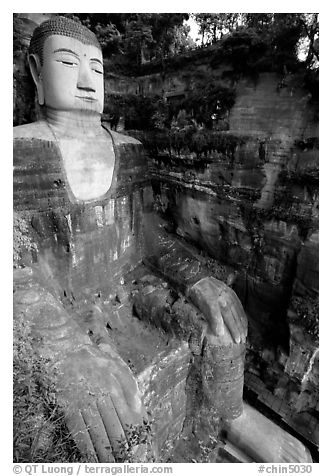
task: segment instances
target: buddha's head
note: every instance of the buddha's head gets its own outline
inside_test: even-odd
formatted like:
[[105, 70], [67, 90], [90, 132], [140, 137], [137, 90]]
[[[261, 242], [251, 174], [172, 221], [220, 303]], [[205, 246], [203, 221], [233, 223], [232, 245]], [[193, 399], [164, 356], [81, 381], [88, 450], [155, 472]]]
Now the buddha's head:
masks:
[[101, 114], [103, 110], [104, 93], [103, 74], [103, 63], [101, 47], [96, 37], [88, 28], [73, 20], [58, 15], [44, 22], [34, 30], [29, 49], [29, 65], [37, 90], [39, 104], [60, 111], [83, 111]]

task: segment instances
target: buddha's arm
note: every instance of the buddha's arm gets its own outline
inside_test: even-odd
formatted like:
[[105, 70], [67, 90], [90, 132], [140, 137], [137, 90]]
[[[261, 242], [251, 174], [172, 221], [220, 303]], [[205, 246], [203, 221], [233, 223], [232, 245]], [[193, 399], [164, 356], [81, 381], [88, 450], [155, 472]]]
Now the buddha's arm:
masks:
[[[144, 313], [150, 321], [159, 321], [164, 329], [169, 329], [179, 338], [188, 339], [190, 347], [194, 354], [198, 354], [204, 400], [209, 408], [215, 408], [219, 416], [226, 419], [235, 419], [243, 412], [243, 376], [247, 329], [247, 319], [241, 303], [233, 290], [224, 282], [214, 277], [204, 262], [197, 257], [190, 247], [172, 235], [165, 233], [165, 228], [155, 215], [152, 219], [146, 221], [147, 249], [145, 263], [173, 287], [185, 295], [189, 302], [180, 298], [172, 304], [172, 299], [167, 299], [167, 288], [164, 288], [162, 279], [158, 290], [150, 292], [149, 286], [135, 297], [138, 310]], [[170, 302], [170, 309], [162, 310], [163, 294], [166, 294], [165, 303]], [[225, 269], [225, 276], [220, 276], [226, 281], [231, 277]]]
[[145, 412], [141, 400], [136, 381], [130, 370], [117, 353], [110, 350], [107, 355], [99, 349], [79, 327], [60, 302], [50, 291], [37, 269], [25, 268], [14, 271], [14, 315], [21, 315], [30, 324], [33, 336], [38, 342], [37, 350], [42, 358], [48, 359], [54, 371], [57, 390], [57, 398], [63, 409], [68, 428], [82, 453], [93, 460], [103, 462], [112, 462], [119, 452], [126, 448], [133, 427], [144, 425]]
[[[234, 292], [225, 284], [211, 277], [211, 273], [179, 240], [165, 232], [165, 225], [157, 214], [153, 211], [154, 205], [151, 190], [148, 184], [149, 173], [148, 166], [148, 159], [141, 143], [127, 136], [120, 136], [110, 132], [118, 149], [120, 168], [117, 179], [118, 190], [132, 191], [134, 183], [138, 187], [142, 187], [143, 205], [140, 210], [138, 194], [132, 199], [133, 207], [136, 212], [132, 221], [136, 223], [137, 229], [134, 233], [138, 246], [137, 252], [141, 252], [143, 242], [145, 261], [156, 273], [160, 274], [175, 288], [187, 296], [202, 312], [209, 325], [208, 331], [212, 336], [221, 337], [229, 331], [227, 338], [237, 342], [245, 340], [247, 329], [246, 318], [241, 304]], [[225, 281], [229, 283], [228, 278], [232, 278], [225, 273]], [[140, 235], [144, 235], [142, 241]]]
[[192, 253], [190, 247], [172, 235], [166, 233], [162, 222], [155, 217], [149, 216], [145, 223], [147, 242], [145, 263], [161, 275], [176, 289], [182, 292], [195, 306], [199, 308], [208, 323], [208, 335], [220, 337], [221, 342], [228, 342], [230, 335], [234, 342], [245, 342], [247, 331], [247, 319], [241, 303], [233, 290], [227, 285], [232, 283], [233, 275], [226, 271], [222, 281], [216, 279], [206, 265]]

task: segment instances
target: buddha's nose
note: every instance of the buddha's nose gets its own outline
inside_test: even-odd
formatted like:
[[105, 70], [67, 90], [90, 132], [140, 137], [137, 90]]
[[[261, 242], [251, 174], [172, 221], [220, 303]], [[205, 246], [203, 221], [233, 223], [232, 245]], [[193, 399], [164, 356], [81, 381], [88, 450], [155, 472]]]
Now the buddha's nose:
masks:
[[78, 88], [81, 89], [92, 92], [95, 92], [96, 90], [95, 86], [93, 81], [92, 72], [87, 62], [83, 61], [82, 61], [80, 65], [78, 80], [77, 85]]

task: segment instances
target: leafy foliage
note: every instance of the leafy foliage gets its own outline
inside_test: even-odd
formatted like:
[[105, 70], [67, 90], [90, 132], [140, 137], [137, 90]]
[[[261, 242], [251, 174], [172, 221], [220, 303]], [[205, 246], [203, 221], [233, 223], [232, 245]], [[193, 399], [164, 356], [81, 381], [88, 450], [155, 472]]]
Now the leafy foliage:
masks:
[[128, 131], [128, 134], [135, 137], [143, 143], [146, 149], [150, 152], [152, 156], [167, 151], [172, 156], [172, 150], [177, 152], [179, 155], [183, 152], [191, 152], [196, 153], [197, 158], [214, 150], [215, 151], [223, 154], [232, 160], [237, 146], [245, 141], [246, 138], [233, 135], [223, 131], [210, 131], [193, 127], [189, 127], [181, 129], [175, 129], [168, 131]]
[[180, 110], [184, 110], [199, 124], [203, 124], [206, 128], [211, 129], [213, 125], [213, 122], [223, 117], [227, 111], [229, 111], [235, 102], [235, 91], [231, 88], [221, 86], [210, 81], [205, 81], [197, 84], [194, 89], [189, 90], [185, 98], [177, 102], [174, 106], [170, 106], [171, 111], [171, 115], [176, 117]]
[[120, 441], [118, 454], [115, 456], [116, 462], [122, 463], [126, 462], [129, 463], [133, 463], [137, 462], [135, 453], [135, 449], [140, 445], [145, 446], [147, 453], [147, 462], [154, 462], [154, 457], [152, 453], [151, 446], [151, 442], [152, 432], [150, 423], [146, 422], [140, 425], [132, 425], [126, 429], [126, 441]]
[[37, 245], [33, 241], [29, 232], [29, 228], [28, 221], [26, 217], [14, 212], [13, 217], [13, 257], [14, 267], [18, 267], [22, 259], [23, 254], [27, 251], [37, 251]]
[[314, 298], [307, 296], [305, 298], [297, 296], [293, 296], [291, 302], [291, 306], [295, 313], [290, 319], [292, 322], [303, 326], [307, 333], [312, 336], [315, 341], [318, 341], [319, 335], [319, 301], [318, 297]]
[[240, 28], [231, 35], [225, 37], [219, 49], [215, 54], [211, 64], [215, 67], [221, 63], [226, 62], [232, 65], [234, 73], [256, 76], [261, 72], [266, 71], [275, 71], [283, 74], [287, 72], [294, 72], [298, 70], [301, 65], [297, 57], [296, 47], [298, 39], [298, 26], [295, 25], [284, 31], [275, 30], [273, 35], [269, 32], [264, 31], [260, 32], [253, 28]]
[[13, 460], [18, 463], [29, 462], [39, 463], [68, 462], [75, 462], [83, 460], [74, 442], [71, 438], [66, 427], [63, 414], [55, 399], [56, 395], [55, 384], [50, 362], [40, 357], [36, 351], [36, 344], [33, 340], [29, 324], [22, 315], [14, 316], [14, 322], [13, 377], [13, 417], [14, 449]]
[[125, 129], [134, 129], [149, 130], [155, 128], [154, 115], [158, 112], [159, 104], [163, 99], [159, 96], [150, 97], [132, 94], [123, 95], [109, 94], [105, 96], [105, 102], [104, 113], [108, 118], [112, 126], [116, 127], [121, 117], [123, 117], [124, 121]]
[[191, 15], [199, 27], [199, 32], [198, 32], [201, 36], [201, 46], [211, 43], [215, 43], [218, 39], [219, 41], [225, 33], [232, 32], [238, 25], [242, 21], [243, 14], [239, 13], [199, 13], [197, 14], [193, 14]]
[[266, 48], [266, 53], [269, 58], [268, 63], [282, 64], [291, 70], [298, 59], [297, 57], [300, 52], [304, 54], [306, 66], [313, 67], [319, 58], [318, 43], [319, 30], [317, 13], [202, 13], [191, 15], [199, 26], [199, 32], [202, 46], [215, 43], [223, 38], [226, 33], [227, 38], [235, 33], [247, 30], [254, 32], [262, 41]]
[[14, 105], [13, 124], [14, 126], [28, 123], [37, 119], [37, 108], [34, 100], [35, 94], [34, 95], [35, 87], [28, 69], [28, 64], [26, 56], [26, 47], [22, 39], [25, 25], [22, 19], [17, 16], [17, 14], [14, 14], [13, 21], [13, 49], [14, 57], [13, 80], [13, 93]]
[[134, 69], [139, 65], [147, 60], [164, 58], [171, 54], [176, 54], [194, 45], [189, 36], [189, 28], [183, 25], [183, 21], [189, 18], [189, 14], [183, 13], [164, 13], [160, 14], [152, 13], [107, 13], [103, 14], [99, 13], [80, 13], [76, 14], [66, 13], [64, 15], [78, 20], [95, 32], [102, 46], [103, 50], [105, 56], [119, 53], [125, 57], [127, 68]]
[[267, 46], [261, 37], [254, 29], [240, 29], [231, 35], [225, 38], [212, 59], [211, 64], [214, 68], [215, 67], [224, 62], [231, 64], [232, 67], [235, 74], [237, 73], [246, 74], [257, 73], [257, 62], [263, 62], [264, 55], [266, 52]]
[[187, 133], [196, 129], [198, 124], [205, 128], [212, 129], [214, 124], [225, 116], [234, 104], [235, 100], [235, 92], [233, 88], [224, 87], [207, 80], [203, 82], [198, 82], [193, 89], [188, 90], [184, 96], [179, 99], [166, 101], [160, 96], [146, 96], [130, 94], [124, 95], [108, 94], [105, 98], [105, 104], [104, 111], [112, 125], [116, 126], [119, 121], [120, 117], [124, 117], [125, 129], [150, 130], [157, 129], [164, 130], [177, 129], [180, 135], [187, 135]]

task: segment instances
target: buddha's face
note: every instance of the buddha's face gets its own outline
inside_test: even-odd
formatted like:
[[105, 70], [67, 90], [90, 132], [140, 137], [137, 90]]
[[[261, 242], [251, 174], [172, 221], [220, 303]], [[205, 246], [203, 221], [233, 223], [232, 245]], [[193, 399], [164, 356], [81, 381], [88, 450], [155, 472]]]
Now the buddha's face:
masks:
[[45, 40], [43, 51], [43, 63], [40, 70], [40, 85], [43, 91], [45, 105], [54, 109], [64, 111], [78, 110], [95, 112], [101, 114], [103, 110], [104, 91], [103, 74], [103, 66], [102, 53], [96, 46], [83, 44], [77, 39], [59, 35], [52, 35]]

